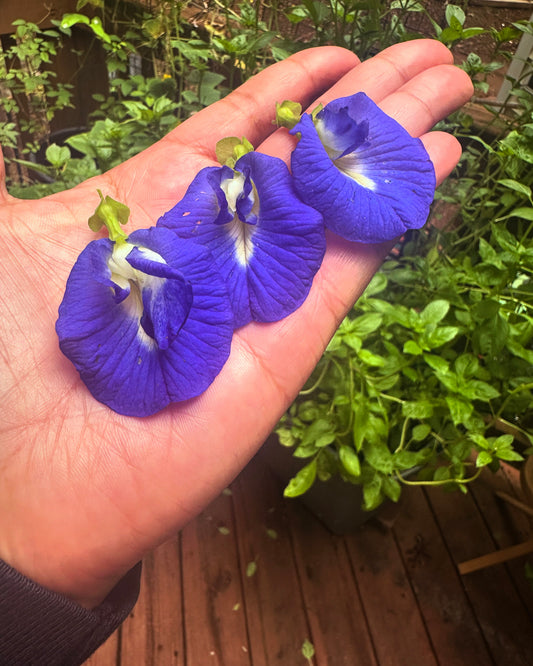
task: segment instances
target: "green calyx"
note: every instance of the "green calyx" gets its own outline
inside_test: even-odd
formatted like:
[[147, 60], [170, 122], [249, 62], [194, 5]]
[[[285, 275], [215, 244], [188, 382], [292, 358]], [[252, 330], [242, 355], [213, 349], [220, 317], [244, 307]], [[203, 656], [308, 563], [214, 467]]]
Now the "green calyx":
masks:
[[227, 137], [217, 142], [216, 147], [216, 156], [218, 161], [221, 165], [233, 168], [240, 157], [254, 150], [253, 145], [244, 137], [240, 138], [236, 137]]
[[322, 111], [324, 107], [323, 107], [322, 103], [319, 103], [312, 111], [310, 115], [311, 115], [313, 122], [316, 123], [316, 118], [318, 114]]
[[292, 129], [300, 120], [302, 112], [302, 108], [301, 104], [288, 100], [286, 100], [281, 103], [276, 103], [276, 117], [275, 122], [277, 126]]
[[99, 231], [104, 224], [107, 228], [110, 240], [118, 244], [125, 242], [127, 240], [127, 236], [121, 228], [121, 225], [125, 225], [128, 221], [130, 213], [130, 209], [125, 205], [115, 200], [108, 196], [104, 197], [101, 191], [97, 190], [100, 198], [100, 202], [93, 215], [89, 218], [88, 223], [91, 230], [95, 232]]

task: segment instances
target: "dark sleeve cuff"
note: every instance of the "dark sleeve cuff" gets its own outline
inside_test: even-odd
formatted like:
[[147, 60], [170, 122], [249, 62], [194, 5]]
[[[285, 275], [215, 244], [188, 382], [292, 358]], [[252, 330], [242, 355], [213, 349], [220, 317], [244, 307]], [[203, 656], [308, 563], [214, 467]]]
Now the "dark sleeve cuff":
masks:
[[141, 563], [137, 564], [115, 587], [98, 607], [88, 610], [65, 597], [42, 587], [24, 576], [0, 560], [0, 665], [8, 666], [76, 666], [83, 663], [124, 621], [137, 601], [140, 587]]

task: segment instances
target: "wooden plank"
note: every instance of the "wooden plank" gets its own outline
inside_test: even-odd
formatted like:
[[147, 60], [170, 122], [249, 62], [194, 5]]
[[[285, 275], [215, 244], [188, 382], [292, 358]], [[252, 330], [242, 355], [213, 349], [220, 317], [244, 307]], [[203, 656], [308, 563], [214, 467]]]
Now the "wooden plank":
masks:
[[[255, 458], [232, 485], [245, 599], [245, 604], [252, 662], [253, 666], [291, 666], [305, 662], [300, 652], [304, 639], [311, 639], [309, 626], [298, 578], [284, 507], [281, 489], [274, 479], [270, 470]], [[253, 575], [246, 575], [249, 563], [255, 563]]]
[[[145, 580], [145, 585], [150, 611], [147, 618], [150, 623], [148, 630], [150, 635], [149, 650], [146, 654], [144, 664], [156, 666], [163, 664], [170, 666], [184, 666], [184, 648], [180, 540], [178, 535], [154, 551], [144, 562]], [[134, 663], [125, 656], [124, 645], [122, 652], [123, 663]]]
[[361, 528], [359, 533], [345, 537], [376, 652], [379, 664], [390, 666], [403, 666], [416, 663], [416, 666], [436, 666], [437, 662], [424, 622], [391, 530], [386, 528], [375, 521], [371, 521]]
[[120, 666], [118, 661], [119, 653], [119, 637], [120, 629], [115, 631], [100, 648], [90, 656], [88, 660], [84, 662], [84, 666]]
[[463, 562], [458, 565], [459, 572], [464, 575], [498, 564], [503, 563], [516, 558], [533, 553], [533, 538], [523, 543], [497, 550], [479, 557]]
[[201, 665], [216, 666], [250, 666], [249, 647], [244, 613], [243, 598], [231, 497], [222, 494], [196, 519], [182, 530], [183, 597], [185, 636], [186, 665], [191, 666]]
[[43, 29], [52, 27], [52, 20], [58, 20], [62, 17], [64, 13], [76, 11], [76, 0], [17, 0], [17, 2], [12, 2], [5, 0], [1, 3], [0, 20], [0, 34], [8, 34], [13, 32], [12, 22], [18, 19], [24, 19], [31, 22], [37, 23]]
[[[505, 566], [499, 565], [489, 569], [485, 569], [464, 577], [462, 581], [494, 661], [498, 664], [513, 664], [513, 666], [530, 666], [533, 662], [533, 625]], [[495, 544], [483, 521], [471, 494], [465, 495], [459, 492], [444, 492], [438, 489], [430, 489], [427, 494], [433, 511], [449, 551], [456, 564], [495, 549]]]
[[466, 663], [478, 666], [491, 666], [493, 662], [478, 623], [466, 595], [459, 575], [449, 554], [424, 494], [420, 488], [406, 488], [403, 492], [401, 509], [392, 528], [398, 544], [429, 635], [440, 664], [447, 666], [461, 666]]
[[532, 0], [473, 0], [472, 4], [474, 5], [492, 7], [497, 8], [505, 8], [518, 9], [533, 8], [533, 4]]
[[143, 564], [141, 580], [141, 586], [138, 601], [128, 617], [121, 627], [120, 638], [120, 664], [126, 666], [134, 656], [144, 662], [146, 655], [150, 653], [151, 635], [151, 627], [152, 621], [149, 594], [148, 588], [150, 583], [149, 576], [146, 566]]
[[322, 666], [373, 666], [377, 664], [368, 626], [343, 539], [328, 532], [316, 518], [297, 501], [289, 501], [287, 507], [297, 566], [310, 625], [310, 632], [316, 655], [316, 663]]
[[[500, 493], [509, 498], [521, 497], [520, 478], [518, 470], [506, 465], [496, 475], [486, 470], [482, 473], [480, 480], [471, 487], [471, 492], [486, 525], [492, 535], [495, 546], [485, 553], [480, 550], [473, 557], [482, 556], [498, 549], [508, 548], [526, 541], [532, 534], [532, 521], [525, 512], [508, 501], [501, 501]], [[508, 560], [506, 567], [524, 604], [528, 609], [529, 615], [533, 620], [533, 594], [524, 574], [524, 558]]]

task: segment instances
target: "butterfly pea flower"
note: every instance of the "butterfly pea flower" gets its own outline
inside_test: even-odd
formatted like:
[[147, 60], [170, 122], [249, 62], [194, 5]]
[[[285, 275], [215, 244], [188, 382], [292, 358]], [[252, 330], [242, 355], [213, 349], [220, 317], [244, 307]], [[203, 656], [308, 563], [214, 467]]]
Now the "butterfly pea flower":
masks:
[[220, 371], [229, 355], [233, 326], [233, 317], [225, 284], [213, 266], [213, 259], [206, 248], [191, 242], [182, 241], [167, 229], [154, 227], [133, 232], [128, 237], [116, 226], [110, 237], [93, 241], [82, 251], [69, 276], [56, 325], [61, 350], [73, 363], [92, 395], [118, 413], [131, 416], [145, 416], [153, 414], [172, 402], [193, 398], [205, 390]]
[[432, 163], [421, 141], [413, 137], [397, 122], [385, 114], [364, 92], [335, 100], [316, 113], [303, 115], [290, 131], [300, 137], [290, 160], [296, 191], [304, 201], [322, 213], [326, 227], [348, 240], [371, 243], [394, 239], [409, 229], [422, 227], [427, 219], [435, 188], [435, 175]]
[[158, 220], [157, 227], [171, 229], [182, 238], [194, 239], [209, 248], [215, 259], [217, 267], [227, 283], [234, 314], [236, 327], [255, 321], [265, 322], [276, 321], [288, 315], [300, 306], [308, 294], [315, 274], [320, 266], [325, 250], [325, 233], [321, 215], [300, 200], [294, 190], [288, 168], [282, 160], [256, 152], [248, 152], [236, 161], [234, 167], [206, 167], [198, 173], [181, 201]]

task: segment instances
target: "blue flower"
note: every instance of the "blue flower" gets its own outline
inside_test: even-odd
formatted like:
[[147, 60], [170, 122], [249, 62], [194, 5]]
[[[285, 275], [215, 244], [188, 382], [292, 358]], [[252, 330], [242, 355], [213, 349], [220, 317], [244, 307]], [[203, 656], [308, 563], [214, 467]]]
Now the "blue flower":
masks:
[[292, 155], [291, 166], [296, 190], [302, 199], [323, 214], [325, 226], [349, 240], [370, 243], [393, 239], [409, 229], [422, 227], [427, 219], [435, 188], [435, 176], [432, 163], [421, 141], [410, 136], [402, 126], [379, 109], [375, 103], [362, 92], [332, 101], [313, 118], [305, 113], [291, 131], [292, 135], [300, 132], [300, 139]]
[[175, 234], [165, 229], [153, 228], [134, 232], [126, 239], [117, 241], [102, 239], [91, 242], [80, 255], [68, 279], [56, 326], [61, 350], [74, 364], [93, 396], [122, 415], [149, 416], [174, 401], [186, 400], [202, 393], [219, 373], [229, 354], [233, 328], [233, 318], [225, 283], [214, 268], [211, 254], [198, 244], [179, 240]]
[[200, 171], [189, 187], [183, 199], [157, 222], [157, 227], [167, 227], [183, 238], [193, 238], [207, 246], [214, 256], [218, 269], [226, 280], [234, 313], [236, 327], [253, 321], [278, 321], [298, 308], [306, 298], [325, 251], [325, 236], [322, 218], [314, 209], [302, 203], [294, 190], [288, 169], [280, 159], [253, 152], [241, 156], [233, 170], [227, 166], [206, 168]]

